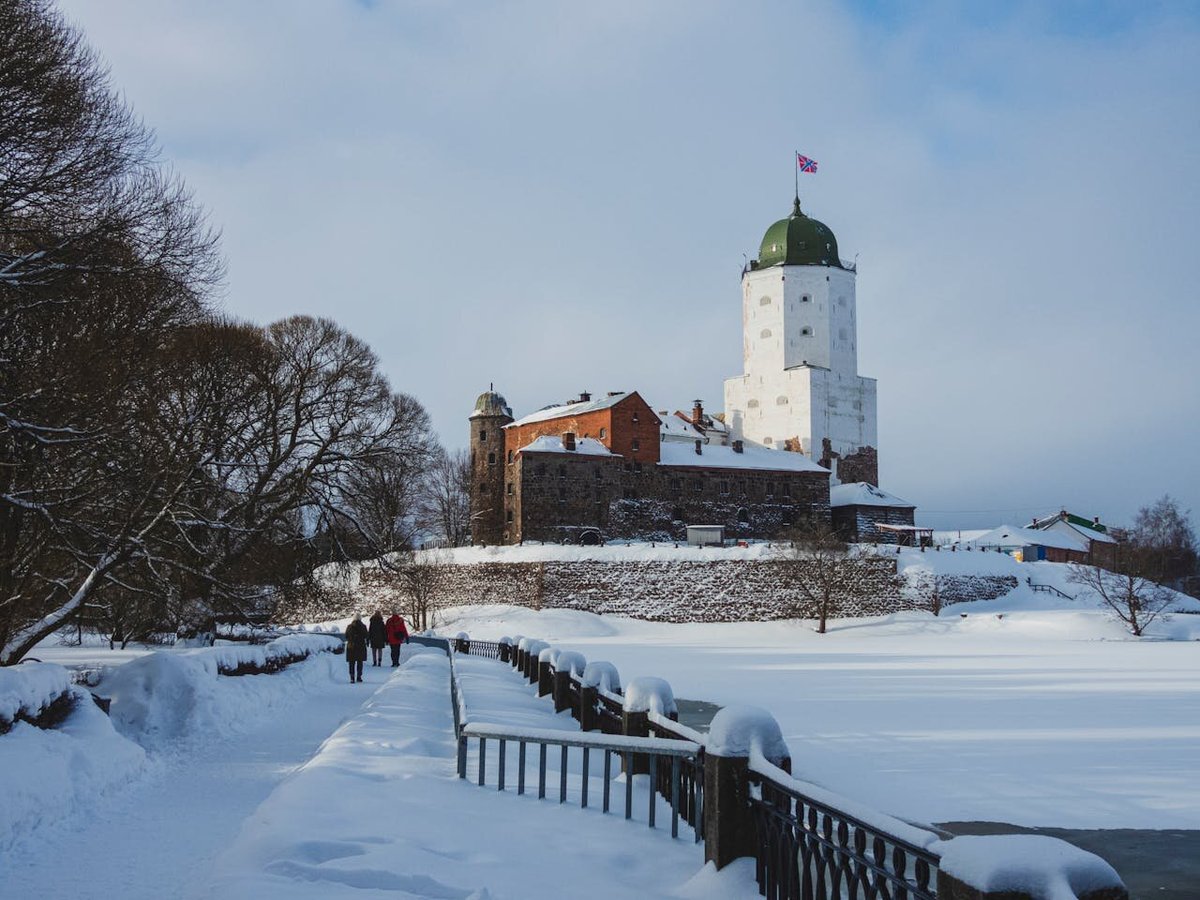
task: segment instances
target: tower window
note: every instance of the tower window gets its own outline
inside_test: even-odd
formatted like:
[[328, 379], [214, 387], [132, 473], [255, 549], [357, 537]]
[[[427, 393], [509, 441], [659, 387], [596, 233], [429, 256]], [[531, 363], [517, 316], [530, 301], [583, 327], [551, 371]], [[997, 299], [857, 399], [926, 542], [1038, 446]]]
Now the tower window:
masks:
[[806, 303], [811, 302], [811, 295], [805, 294], [800, 297], [802, 303]]
[[756, 399], [750, 399], [747, 403], [748, 408], [757, 408], [759, 405], [759, 401]]
[[486, 430], [481, 429], [479, 433], [479, 438], [480, 442], [486, 442], [487, 438], [487, 434]]
[[509, 509], [506, 513], [506, 521], [510, 524], [513, 520], [513, 511]]
[[494, 465], [496, 461], [496, 456], [494, 452], [488, 452], [488, 465]]
[[511, 481], [506, 484], [506, 493], [511, 496], [513, 492], [513, 485]]
[[787, 405], [789, 401], [787, 397], [782, 395], [776, 397], [776, 405]]
[[803, 336], [812, 336], [812, 328], [807, 326], [801, 328], [800, 334]]
[[760, 338], [770, 338], [772, 335], [772, 331], [769, 329], [763, 329], [760, 334]]
[[760, 298], [759, 302], [760, 306], [767, 306], [771, 304], [771, 298], [765, 295]]
[[763, 442], [765, 446], [770, 447], [773, 445], [773, 439], [770, 437], [764, 437]]
[[636, 425], [639, 421], [639, 414], [636, 410], [632, 414], [631, 421]]
[[639, 439], [635, 438], [631, 442], [631, 449], [634, 451], [638, 451], [640, 448], [640, 443]]

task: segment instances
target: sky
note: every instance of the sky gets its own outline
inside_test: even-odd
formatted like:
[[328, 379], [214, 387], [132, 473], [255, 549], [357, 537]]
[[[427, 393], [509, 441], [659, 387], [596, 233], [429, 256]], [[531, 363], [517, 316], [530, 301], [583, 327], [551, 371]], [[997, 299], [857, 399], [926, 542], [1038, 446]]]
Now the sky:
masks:
[[881, 486], [918, 504], [918, 521], [945, 528], [1017, 524], [1062, 507], [1120, 525], [1165, 492], [1200, 516], [1197, 247], [1200, 225], [1200, 5], [1187, 3], [758, 2], [671, 0], [593, 4], [415, 0], [61, 0], [110, 67], [113, 82], [157, 133], [164, 151], [222, 231], [229, 273], [220, 300], [226, 313], [264, 323], [297, 313], [330, 316], [372, 344], [395, 388], [421, 398], [447, 446], [465, 446], [474, 398], [492, 382], [519, 415], [585, 391], [638, 390], [654, 408], [721, 410], [724, 378], [741, 373], [741, 270], [771, 223], [791, 210], [794, 150], [820, 161], [800, 185], [805, 210], [834, 229], [843, 259], [858, 259], [859, 370], [878, 379]]

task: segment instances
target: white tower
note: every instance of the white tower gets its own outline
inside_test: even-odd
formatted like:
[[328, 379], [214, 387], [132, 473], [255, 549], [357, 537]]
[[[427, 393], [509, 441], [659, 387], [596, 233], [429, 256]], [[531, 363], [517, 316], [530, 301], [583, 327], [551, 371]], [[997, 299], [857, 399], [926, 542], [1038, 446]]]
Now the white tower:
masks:
[[863, 481], [878, 485], [876, 398], [876, 380], [857, 375], [855, 268], [839, 261], [836, 239], [826, 225], [803, 214], [797, 198], [792, 215], [771, 225], [763, 239], [758, 256], [743, 273], [744, 374], [725, 381], [725, 413], [732, 437], [774, 448], [803, 452], [833, 471], [835, 482]]

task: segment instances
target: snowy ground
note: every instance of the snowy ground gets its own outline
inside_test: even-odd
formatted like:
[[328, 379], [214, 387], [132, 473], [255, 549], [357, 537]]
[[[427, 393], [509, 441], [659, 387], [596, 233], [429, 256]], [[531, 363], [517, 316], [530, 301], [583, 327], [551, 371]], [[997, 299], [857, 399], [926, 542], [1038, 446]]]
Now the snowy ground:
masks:
[[1200, 828], [1200, 784], [1194, 773], [1200, 741], [1200, 616], [1179, 614], [1156, 630], [1157, 639], [1133, 640], [1108, 614], [1081, 604], [1018, 591], [1011, 599], [952, 608], [939, 618], [921, 612], [832, 622], [828, 635], [814, 634], [810, 623], [796, 621], [755, 624], [668, 625], [558, 610], [536, 611], [507, 607], [462, 608], [452, 611], [443, 631], [465, 630], [480, 640], [521, 633], [616, 664], [624, 680], [641, 674], [666, 677], [679, 697], [731, 704], [751, 702], [773, 711], [791, 748], [797, 775], [905, 819], [926, 822], [977, 820], [1084, 828]]

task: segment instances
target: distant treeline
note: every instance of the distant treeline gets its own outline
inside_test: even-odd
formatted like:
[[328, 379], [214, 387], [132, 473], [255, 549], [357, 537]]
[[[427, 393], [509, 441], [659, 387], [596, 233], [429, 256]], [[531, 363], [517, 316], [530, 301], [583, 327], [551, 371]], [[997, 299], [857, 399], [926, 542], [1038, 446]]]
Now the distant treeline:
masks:
[[321, 563], [370, 557], [410, 546], [417, 534], [435, 530], [457, 543], [466, 527], [460, 469], [438, 444], [425, 409], [414, 397], [392, 391], [371, 348], [330, 320], [294, 316], [264, 327], [218, 316], [212, 299], [224, 276], [217, 235], [181, 180], [163, 161], [153, 135], [113, 88], [99, 59], [46, 0], [9, 0], [0, 5], [0, 662], [11, 665], [46, 635], [85, 616], [118, 640], [246, 609], [296, 585]]

